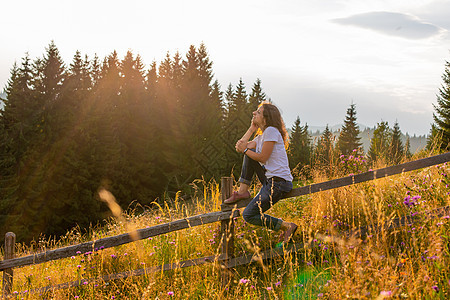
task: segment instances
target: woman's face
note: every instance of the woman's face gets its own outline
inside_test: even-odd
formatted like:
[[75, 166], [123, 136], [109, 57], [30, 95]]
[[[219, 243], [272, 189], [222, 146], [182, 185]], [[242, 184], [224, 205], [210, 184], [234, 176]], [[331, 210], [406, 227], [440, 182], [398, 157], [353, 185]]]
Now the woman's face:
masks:
[[253, 120], [252, 118], [253, 123], [255, 123], [259, 128], [263, 129], [265, 124], [265, 120], [263, 115], [263, 111], [264, 107], [262, 106], [260, 106], [257, 110], [253, 112]]

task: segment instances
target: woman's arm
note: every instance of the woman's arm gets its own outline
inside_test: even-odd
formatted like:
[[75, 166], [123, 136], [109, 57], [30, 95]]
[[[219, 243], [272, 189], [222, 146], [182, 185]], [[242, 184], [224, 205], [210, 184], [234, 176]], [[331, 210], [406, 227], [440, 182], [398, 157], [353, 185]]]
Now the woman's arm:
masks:
[[241, 153], [247, 148], [256, 148], [256, 142], [252, 141], [249, 141], [250, 138], [256, 130], [258, 128], [257, 127], [252, 121], [251, 125], [246, 132], [242, 137], [242, 138], [237, 141], [235, 147], [237, 152], [241, 152]]
[[254, 132], [256, 131], [258, 127], [252, 122], [251, 125], [246, 132], [238, 142], [241, 142], [247, 144], [249, 141]]
[[[267, 141], [263, 143], [261, 153], [255, 153], [257, 152], [247, 150], [244, 155], [246, 155], [252, 159], [264, 164], [269, 158], [272, 154], [275, 143], [275, 141]], [[237, 147], [237, 151], [243, 153], [247, 148], [244, 147], [244, 145], [239, 146], [241, 147]]]

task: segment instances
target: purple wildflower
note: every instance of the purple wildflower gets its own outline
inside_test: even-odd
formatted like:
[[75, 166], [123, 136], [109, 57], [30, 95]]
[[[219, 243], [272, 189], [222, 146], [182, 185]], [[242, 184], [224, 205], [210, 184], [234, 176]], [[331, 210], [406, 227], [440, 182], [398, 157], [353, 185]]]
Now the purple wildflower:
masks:
[[167, 294], [170, 296], [173, 296], [174, 294], [174, 292], [173, 291], [169, 291]]
[[439, 290], [438, 286], [434, 285], [433, 287], [432, 285], [432, 289], [436, 291], [437, 292], [439, 292]]

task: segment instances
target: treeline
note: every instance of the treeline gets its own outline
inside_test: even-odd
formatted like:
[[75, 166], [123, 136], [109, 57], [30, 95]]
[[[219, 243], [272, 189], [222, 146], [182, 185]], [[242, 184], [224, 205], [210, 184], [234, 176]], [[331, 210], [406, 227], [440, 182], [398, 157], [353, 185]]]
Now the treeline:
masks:
[[[71, 63], [66, 67], [56, 46], [52, 41], [42, 57], [33, 60], [26, 54], [21, 63], [13, 66], [5, 92], [4, 108], [0, 112], [0, 219], [1, 237], [7, 231], [16, 232], [19, 241], [29, 241], [42, 235], [61, 235], [74, 226], [85, 228], [102, 220], [108, 215], [108, 207], [97, 198], [98, 188], [106, 188], [114, 194], [120, 206], [127, 209], [134, 202], [146, 207], [155, 201], [162, 203], [168, 196], [180, 190], [188, 195], [191, 182], [199, 178], [211, 179], [232, 174], [238, 178], [242, 156], [234, 151], [235, 142], [248, 128], [253, 112], [261, 102], [268, 100], [259, 79], [254, 82], [249, 95], [242, 78], [235, 87], [231, 83], [223, 91], [213, 74], [212, 64], [205, 45], [190, 46], [185, 55], [168, 53], [163, 61], [145, 66], [140, 56], [129, 52], [121, 59], [115, 51], [103, 59], [87, 57], [76, 51]], [[362, 155], [359, 129], [356, 122], [356, 109], [353, 103], [348, 109], [339, 137], [334, 137], [327, 127], [317, 143], [313, 143], [306, 124], [302, 126], [299, 116], [292, 127], [288, 152], [290, 165], [295, 175], [302, 178], [310, 177], [312, 167], [321, 168], [339, 163], [345, 157], [357, 157]], [[408, 146], [401, 143], [398, 123], [391, 129], [386, 122], [380, 122], [375, 131], [366, 160], [374, 160], [380, 156], [395, 164], [409, 155]], [[435, 126], [433, 136], [439, 136], [440, 128]]]
[[[337, 175], [331, 173], [342, 163], [350, 158], [355, 165], [365, 161], [364, 165], [368, 166], [380, 159], [389, 164], [397, 164], [411, 156], [409, 137], [406, 138], [406, 143], [402, 143], [400, 127], [397, 121], [391, 129], [387, 122], [382, 121], [375, 127], [368, 152], [364, 153], [361, 140], [361, 133], [357, 121], [355, 104], [351, 104], [347, 111], [343, 126], [337, 135], [333, 134], [328, 125], [317, 139], [313, 140], [307, 124], [302, 126], [298, 116], [291, 131], [291, 136], [289, 152], [290, 158], [290, 166], [296, 176], [307, 178], [311, 176], [310, 171], [312, 167], [323, 170], [329, 175]], [[341, 166], [339, 170], [350, 171], [357, 169], [353, 167], [347, 170]]]

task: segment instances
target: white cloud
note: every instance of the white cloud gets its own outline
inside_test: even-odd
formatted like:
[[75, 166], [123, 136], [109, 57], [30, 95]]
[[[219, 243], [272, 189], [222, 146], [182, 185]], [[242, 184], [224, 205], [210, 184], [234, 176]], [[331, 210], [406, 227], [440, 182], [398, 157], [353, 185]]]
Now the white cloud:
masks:
[[410, 39], [422, 39], [431, 37], [439, 34], [444, 31], [442, 28], [423, 21], [414, 16], [400, 13], [380, 11], [382, 12], [371, 12], [353, 15], [346, 18], [335, 19], [334, 22], [344, 25], [350, 25], [373, 30], [389, 35]]

